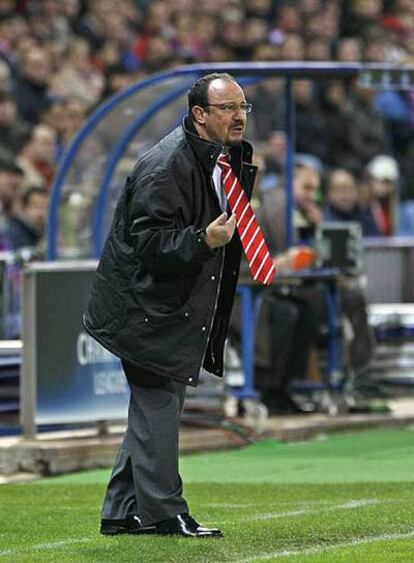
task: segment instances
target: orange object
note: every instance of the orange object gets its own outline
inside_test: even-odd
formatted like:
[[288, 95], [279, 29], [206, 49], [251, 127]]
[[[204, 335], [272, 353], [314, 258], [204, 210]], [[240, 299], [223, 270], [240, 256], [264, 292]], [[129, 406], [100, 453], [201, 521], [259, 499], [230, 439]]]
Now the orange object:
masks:
[[313, 249], [306, 247], [300, 247], [292, 249], [292, 262], [294, 270], [299, 270], [303, 269], [308, 268], [315, 262], [316, 257], [316, 253]]

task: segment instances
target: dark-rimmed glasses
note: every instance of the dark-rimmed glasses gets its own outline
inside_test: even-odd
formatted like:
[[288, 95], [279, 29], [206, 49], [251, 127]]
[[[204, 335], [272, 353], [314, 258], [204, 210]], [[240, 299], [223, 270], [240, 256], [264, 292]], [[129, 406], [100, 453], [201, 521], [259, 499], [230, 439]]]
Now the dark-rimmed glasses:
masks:
[[251, 103], [244, 102], [240, 103], [232, 102], [227, 103], [215, 104], [205, 104], [206, 107], [210, 106], [217, 107], [218, 109], [227, 113], [235, 113], [239, 110], [247, 114], [251, 112], [253, 107]]

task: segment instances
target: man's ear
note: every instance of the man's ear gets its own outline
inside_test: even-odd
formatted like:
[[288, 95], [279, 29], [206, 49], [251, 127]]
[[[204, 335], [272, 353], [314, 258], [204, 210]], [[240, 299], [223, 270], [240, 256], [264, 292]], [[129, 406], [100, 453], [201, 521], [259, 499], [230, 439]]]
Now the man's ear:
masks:
[[200, 106], [193, 106], [192, 111], [194, 118], [197, 123], [201, 125], [205, 124], [205, 109]]

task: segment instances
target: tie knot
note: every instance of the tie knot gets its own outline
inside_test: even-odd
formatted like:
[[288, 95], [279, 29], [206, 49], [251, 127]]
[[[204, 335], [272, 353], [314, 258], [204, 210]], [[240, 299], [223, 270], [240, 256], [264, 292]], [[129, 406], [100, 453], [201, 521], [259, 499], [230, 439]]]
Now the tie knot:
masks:
[[221, 154], [218, 159], [217, 162], [217, 164], [223, 168], [230, 168], [230, 160], [229, 155], [225, 154]]

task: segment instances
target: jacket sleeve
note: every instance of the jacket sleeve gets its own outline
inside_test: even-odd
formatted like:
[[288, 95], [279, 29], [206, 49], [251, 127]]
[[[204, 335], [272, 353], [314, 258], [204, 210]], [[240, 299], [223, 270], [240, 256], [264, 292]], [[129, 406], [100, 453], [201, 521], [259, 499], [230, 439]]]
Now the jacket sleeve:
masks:
[[148, 269], [155, 274], [162, 275], [181, 275], [196, 273], [204, 261], [216, 255], [217, 251], [210, 248], [205, 241], [203, 230], [207, 225], [199, 226], [188, 224], [191, 216], [191, 190], [187, 192], [178, 186], [172, 174], [166, 170], [161, 170], [141, 177], [133, 176], [130, 181], [130, 195], [128, 205], [128, 231], [136, 253], [143, 261]]

